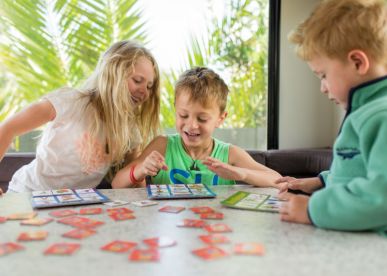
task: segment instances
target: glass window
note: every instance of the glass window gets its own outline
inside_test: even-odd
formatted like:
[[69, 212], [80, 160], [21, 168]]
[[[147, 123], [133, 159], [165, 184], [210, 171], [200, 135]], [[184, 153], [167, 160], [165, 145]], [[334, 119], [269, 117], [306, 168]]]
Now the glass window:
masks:
[[[143, 42], [151, 49], [159, 63], [162, 74], [162, 99], [161, 114], [162, 126], [166, 133], [174, 133], [173, 86], [178, 75], [189, 67], [204, 65], [213, 69], [225, 79], [231, 91], [227, 109], [228, 116], [222, 128], [216, 130], [215, 136], [223, 140], [247, 149], [266, 149], [267, 145], [268, 46], [269, 0], [178, 0], [78, 1], [78, 5], [72, 5], [72, 1], [45, 1], [44, 5], [39, 1], [33, 1], [27, 5], [24, 0], [3, 0], [1, 8], [4, 15], [0, 25], [0, 92], [0, 121], [28, 104], [37, 100], [43, 95], [62, 86], [77, 86], [93, 70], [100, 53], [113, 42], [120, 39], [135, 39]], [[29, 134], [16, 138], [10, 151], [34, 151], [39, 137], [39, 129]]]

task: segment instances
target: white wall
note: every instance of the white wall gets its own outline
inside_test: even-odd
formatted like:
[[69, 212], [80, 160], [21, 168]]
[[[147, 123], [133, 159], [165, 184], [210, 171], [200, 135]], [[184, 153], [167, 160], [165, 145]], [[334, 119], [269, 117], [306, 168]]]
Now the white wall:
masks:
[[305, 62], [298, 58], [294, 52], [294, 48], [293, 44], [289, 43], [287, 37], [290, 31], [309, 15], [311, 11], [319, 1], [317, 0], [282, 0], [281, 7], [280, 70], [279, 134], [279, 149], [304, 148], [321, 147], [332, 146], [334, 140], [341, 122], [342, 112], [320, 92], [319, 81], [313, 74]]

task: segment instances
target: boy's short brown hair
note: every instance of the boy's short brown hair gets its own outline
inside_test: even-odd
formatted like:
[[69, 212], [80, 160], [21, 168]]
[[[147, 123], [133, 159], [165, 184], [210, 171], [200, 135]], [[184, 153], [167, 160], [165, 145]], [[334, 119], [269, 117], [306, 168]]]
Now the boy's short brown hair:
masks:
[[195, 67], [184, 72], [179, 78], [175, 86], [175, 101], [179, 94], [184, 91], [190, 93], [190, 100], [201, 104], [205, 107], [209, 106], [214, 100], [218, 104], [221, 113], [225, 111], [227, 103], [227, 98], [229, 91], [228, 87], [222, 78], [216, 73], [212, 70], [208, 68], [204, 67]]
[[296, 50], [297, 54], [304, 60], [308, 60], [320, 54], [323, 54], [331, 58], [345, 59], [348, 52], [355, 49], [363, 51], [376, 61], [386, 64], [387, 42], [387, 3], [383, 0], [323, 0], [316, 8], [311, 15], [294, 30], [289, 37], [289, 40], [297, 45]]

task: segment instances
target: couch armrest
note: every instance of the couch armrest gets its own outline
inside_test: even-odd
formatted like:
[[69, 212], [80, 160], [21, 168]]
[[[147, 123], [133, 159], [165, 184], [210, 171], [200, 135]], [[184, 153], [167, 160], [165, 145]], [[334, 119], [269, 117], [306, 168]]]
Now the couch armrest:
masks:
[[0, 163], [0, 188], [5, 192], [7, 189], [9, 181], [12, 179], [12, 175], [21, 167], [31, 162], [35, 157], [35, 153], [8, 153], [7, 152]]
[[279, 172], [282, 176], [307, 177], [313, 177], [318, 175], [322, 171], [329, 169], [332, 161], [332, 148], [320, 148], [318, 149], [302, 149], [280, 150], [270, 150], [266, 152], [266, 166], [267, 166]]

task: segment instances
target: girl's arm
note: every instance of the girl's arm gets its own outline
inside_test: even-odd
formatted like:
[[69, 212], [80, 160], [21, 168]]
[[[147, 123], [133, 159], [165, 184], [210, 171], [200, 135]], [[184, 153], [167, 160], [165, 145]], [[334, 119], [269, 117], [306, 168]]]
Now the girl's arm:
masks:
[[230, 179], [238, 181], [242, 181], [249, 184], [256, 186], [263, 187], [273, 187], [278, 188], [278, 184], [275, 183], [276, 180], [282, 176], [275, 171], [257, 162], [244, 150], [231, 144], [229, 152], [229, 164], [226, 164], [220, 161], [213, 158], [208, 158], [203, 162], [209, 169], [217, 174], [221, 177], [226, 179]]
[[167, 142], [167, 138], [163, 136], [159, 136], [152, 140], [149, 144], [144, 150], [139, 157], [131, 162], [117, 173], [112, 182], [112, 188], [124, 188], [141, 186], [145, 186], [145, 177], [148, 175], [156, 175], [160, 169], [166, 169], [166, 167], [164, 159]]
[[43, 100], [29, 106], [23, 110], [7, 119], [4, 122], [0, 123], [0, 162], [13, 140], [15, 136], [18, 136], [28, 132], [46, 123], [55, 119], [56, 112], [52, 104], [47, 100]]

